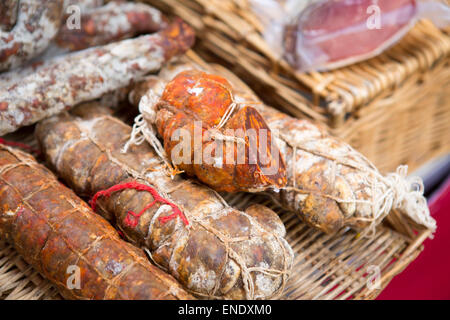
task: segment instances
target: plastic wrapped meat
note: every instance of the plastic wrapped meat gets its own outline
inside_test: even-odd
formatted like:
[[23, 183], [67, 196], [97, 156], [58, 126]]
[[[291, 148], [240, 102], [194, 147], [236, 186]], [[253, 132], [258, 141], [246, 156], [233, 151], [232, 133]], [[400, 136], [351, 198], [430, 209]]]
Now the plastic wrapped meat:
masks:
[[289, 62], [297, 67], [310, 66], [316, 66], [316, 69], [331, 69], [354, 63], [377, 55], [397, 41], [409, 30], [417, 13], [416, 0], [382, 0], [378, 1], [366, 0], [359, 1], [329, 1], [316, 3], [307, 8], [298, 18], [294, 24], [286, 26], [284, 37], [285, 55]]
[[[275, 52], [282, 56], [294, 67], [300, 71], [327, 70], [341, 67], [371, 58], [379, 54], [400, 40], [417, 21], [422, 18], [429, 18], [440, 26], [447, 25], [450, 20], [450, 11], [448, 6], [437, 1], [405, 0], [354, 0], [350, 1], [338, 0], [326, 1], [322, 0], [304, 1], [290, 0], [282, 2], [269, 0], [265, 1], [251, 1], [254, 11], [265, 23], [264, 36]], [[274, 10], [267, 10], [270, 6]], [[266, 6], [266, 10], [261, 9]]]

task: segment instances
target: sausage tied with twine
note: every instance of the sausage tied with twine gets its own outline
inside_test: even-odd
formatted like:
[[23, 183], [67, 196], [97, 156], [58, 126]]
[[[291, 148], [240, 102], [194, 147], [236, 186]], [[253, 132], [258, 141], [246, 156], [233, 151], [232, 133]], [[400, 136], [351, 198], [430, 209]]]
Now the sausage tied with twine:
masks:
[[92, 197], [97, 204], [97, 211], [115, 223], [128, 240], [146, 249], [153, 261], [181, 282], [188, 291], [200, 297], [234, 299], [265, 299], [277, 297], [282, 293], [293, 261], [293, 252], [284, 238], [286, 232], [283, 224], [277, 215], [266, 207], [259, 205], [250, 206], [245, 212], [232, 208], [213, 190], [177, 175], [172, 179], [167, 172], [167, 165], [148, 144], [132, 145], [127, 153], [121, 152], [131, 133], [131, 127], [110, 116], [101, 115], [90, 108], [87, 114], [78, 113], [79, 117], [63, 114], [42, 121], [37, 125], [36, 135], [47, 159], [54, 169], [77, 193]]
[[[286, 172], [284, 162], [272, 138], [271, 131], [258, 111], [250, 106], [241, 107], [238, 112], [233, 111], [236, 106], [232, 99], [231, 88], [225, 79], [196, 70], [190, 70], [179, 74], [167, 84], [162, 96], [155, 97], [150, 95], [144, 97], [140, 109], [147, 108], [137, 119], [129, 142], [125, 148], [134, 143], [143, 143], [143, 136], [150, 142], [159, 155], [191, 176], [195, 176], [202, 182], [218, 191], [234, 192], [241, 191], [261, 191], [273, 188], [280, 188], [286, 185]], [[152, 128], [155, 127], [164, 144], [162, 148]]]
[[[86, 203], [79, 198], [69, 189], [62, 185], [50, 171], [36, 162], [33, 157], [25, 153], [0, 144], [0, 236], [15, 247], [24, 259], [56, 286], [66, 299], [194, 299], [184, 291], [175, 279], [151, 264], [141, 250], [122, 240], [115, 229], [104, 219], [92, 211]], [[71, 277], [79, 275], [79, 279], [72, 281]]]
[[[396, 172], [383, 176], [370, 161], [346, 143], [329, 135], [326, 131], [308, 120], [293, 118], [262, 103], [256, 103], [252, 106], [261, 114], [274, 134], [277, 133], [277, 144], [286, 163], [288, 183], [286, 187], [267, 191], [270, 196], [284, 208], [296, 212], [299, 217], [311, 225], [327, 233], [333, 233], [345, 226], [351, 227], [357, 230], [373, 231], [375, 226], [393, 209], [398, 209], [405, 213], [416, 222], [432, 230], [436, 230], [436, 222], [430, 215], [426, 200], [423, 194], [423, 183], [419, 177], [406, 177], [407, 167], [401, 165]], [[139, 106], [145, 118], [145, 112], [151, 109], [145, 96], [161, 97], [167, 84], [179, 74], [188, 70], [197, 69], [223, 76], [231, 83], [235, 101], [242, 106], [249, 101], [259, 101], [255, 94], [241, 81], [225, 68], [218, 66], [212, 67], [207, 65], [190, 52], [191, 60], [184, 58], [183, 62], [164, 67], [158, 76], [150, 76], [147, 80], [136, 85], [134, 90], [130, 94], [130, 102]]]

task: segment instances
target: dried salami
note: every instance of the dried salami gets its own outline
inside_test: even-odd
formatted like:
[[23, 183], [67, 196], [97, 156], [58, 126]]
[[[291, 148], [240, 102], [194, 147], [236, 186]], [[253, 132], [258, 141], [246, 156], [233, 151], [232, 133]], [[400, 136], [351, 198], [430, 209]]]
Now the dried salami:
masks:
[[[18, 7], [17, 19], [14, 21], [14, 16], [10, 17], [10, 21], [5, 23], [11, 27], [12, 23], [14, 26], [9, 30], [0, 30], [0, 72], [14, 68], [21, 65], [45, 50], [58, 32], [63, 14], [63, 5], [62, 1], [56, 0], [44, 0], [40, 1], [32, 0], [20, 0]], [[8, 10], [7, 15], [11, 13], [11, 5], [7, 4]], [[5, 14], [2, 12], [1, 17]]]
[[13, 131], [23, 126], [32, 124], [44, 118], [58, 113], [85, 101], [89, 101], [100, 97], [106, 93], [126, 86], [132, 82], [142, 78], [145, 74], [159, 70], [163, 64], [171, 58], [184, 52], [193, 44], [194, 38], [193, 30], [180, 20], [176, 20], [168, 27], [157, 33], [89, 49], [58, 57], [44, 63], [31, 71], [12, 71], [25, 76], [16, 79], [7, 75], [2, 76], [10, 79], [5, 86], [0, 87], [0, 136]]
[[[322, 128], [308, 120], [294, 118], [261, 103], [256, 103], [252, 106], [261, 114], [273, 132], [277, 133], [277, 144], [285, 161], [288, 182], [286, 187], [268, 191], [269, 195], [278, 203], [287, 209], [296, 212], [299, 217], [311, 225], [327, 233], [333, 233], [345, 226], [369, 232], [393, 209], [402, 210], [418, 223], [434, 230], [437, 224], [430, 215], [423, 193], [423, 183], [419, 177], [406, 177], [407, 168], [401, 165], [397, 172], [383, 176], [370, 161], [346, 143], [330, 135]], [[139, 96], [144, 95], [150, 90], [155, 97], [162, 96], [166, 85], [182, 71], [197, 69], [216, 72], [220, 69], [220, 74], [225, 76], [232, 86], [235, 101], [244, 105], [248, 101], [258, 101], [258, 99], [246, 85], [230, 72], [218, 66], [214, 69], [204, 64], [200, 65], [189, 62], [165, 67], [157, 77], [153, 76], [146, 81], [136, 85], [136, 89], [130, 93], [130, 101], [135, 104], [139, 100]]]
[[55, 43], [60, 47], [68, 49], [72, 51], [105, 44], [116, 41], [128, 38], [141, 34], [152, 33], [160, 30], [167, 26], [167, 23], [160, 11], [148, 5], [141, 3], [119, 2], [115, 1], [107, 4], [107, 5], [92, 9], [81, 16], [79, 28], [73, 28], [68, 24], [63, 24], [58, 34], [55, 39]]
[[90, 109], [87, 115], [76, 117], [61, 115], [43, 121], [38, 125], [36, 134], [49, 162], [58, 173], [77, 193], [93, 197], [97, 210], [110, 220], [114, 220], [117, 226], [129, 240], [139, 246], [147, 249], [154, 262], [176, 278], [191, 292], [200, 297], [235, 299], [262, 299], [275, 297], [282, 293], [293, 259], [292, 250], [284, 238], [285, 228], [278, 216], [268, 208], [258, 205], [250, 207], [244, 212], [232, 208], [213, 190], [178, 176], [173, 179], [167, 174], [166, 165], [150, 146], [145, 144], [131, 146], [128, 153], [121, 152], [131, 133], [131, 128], [115, 118], [97, 114]]
[[172, 277], [150, 264], [143, 252], [120, 238], [116, 230], [106, 221], [90, 209], [88, 205], [79, 198], [70, 190], [61, 184], [51, 172], [37, 162], [29, 155], [0, 144], [0, 236], [12, 244], [23, 257], [29, 263], [48, 279], [55, 284], [65, 298], [74, 299], [192, 299]]
[[[237, 105], [233, 100], [230, 85], [225, 79], [196, 70], [190, 70], [179, 74], [167, 84], [161, 97], [155, 98], [142, 92], [144, 98], [139, 103], [141, 115], [137, 117], [130, 143], [142, 142], [141, 134], [166, 158], [171, 163], [191, 176], [194, 176], [217, 191], [235, 192], [240, 191], [262, 191], [272, 188], [280, 188], [286, 186], [286, 175], [285, 164], [275, 143], [272, 143], [272, 134], [265, 121], [256, 109], [250, 106], [245, 106], [234, 112]], [[159, 143], [153, 133], [154, 127], [164, 142], [164, 149], [160, 148]], [[142, 91], [144, 88], [135, 88]]]

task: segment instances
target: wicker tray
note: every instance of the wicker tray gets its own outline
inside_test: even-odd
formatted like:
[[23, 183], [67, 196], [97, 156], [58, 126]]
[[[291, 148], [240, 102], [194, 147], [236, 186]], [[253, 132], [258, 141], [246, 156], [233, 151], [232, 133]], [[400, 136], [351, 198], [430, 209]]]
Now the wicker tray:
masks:
[[428, 21], [422, 21], [398, 44], [380, 56], [365, 62], [330, 72], [298, 73], [291, 69], [285, 61], [278, 61], [261, 35], [261, 27], [244, 0], [144, 0], [164, 11], [180, 16], [197, 29], [197, 51], [211, 62], [219, 60], [246, 81], [267, 102], [299, 117], [307, 116], [327, 124], [332, 130], [334, 135], [341, 137], [372, 160], [381, 171], [392, 171], [400, 164], [408, 164], [412, 170], [435, 156], [450, 151], [450, 95], [450, 37]]
[[[275, 207], [263, 199], [241, 194], [227, 201], [239, 208], [255, 202], [268, 205], [281, 214], [282, 219], [288, 230], [287, 240], [293, 248], [295, 253], [295, 261], [293, 270], [284, 293], [282, 299], [374, 299], [387, 285], [392, 279], [414, 260], [423, 249], [422, 243], [429, 235], [429, 230], [423, 230], [412, 238], [395, 231], [395, 227], [404, 228], [414, 228], [413, 224], [397, 213], [393, 214], [387, 219], [391, 222], [379, 227], [375, 236], [371, 239], [360, 237], [351, 230], [342, 230], [339, 234], [332, 237], [312, 229], [299, 221], [295, 215]], [[61, 299], [55, 288], [36, 271], [23, 260], [12, 247], [0, 241], [0, 299]], [[372, 290], [368, 287], [368, 275], [374, 266], [380, 268], [380, 287]]]
[[[297, 216], [278, 207], [262, 196], [241, 193], [236, 195], [224, 195], [225, 199], [233, 206], [242, 209], [247, 207], [252, 203], [264, 204], [279, 213], [287, 229], [287, 239], [295, 253], [294, 265], [282, 299], [374, 299], [390, 281], [416, 258], [423, 249], [423, 242], [432, 232], [416, 224], [411, 220], [397, 211], [392, 211], [383, 224], [378, 227], [374, 236], [369, 238], [363, 237], [351, 230], [345, 228], [333, 237], [311, 228], [300, 221]], [[51, 284], [25, 263], [15, 250], [0, 240], [0, 299], [61, 299]], [[213, 72], [224, 75], [231, 81], [241, 81], [221, 66], [208, 65], [191, 51], [187, 57]], [[32, 131], [27, 134], [15, 135], [7, 138], [15, 138], [34, 146]], [[374, 276], [373, 270], [379, 270], [379, 287], [373, 287], [371, 280]]]

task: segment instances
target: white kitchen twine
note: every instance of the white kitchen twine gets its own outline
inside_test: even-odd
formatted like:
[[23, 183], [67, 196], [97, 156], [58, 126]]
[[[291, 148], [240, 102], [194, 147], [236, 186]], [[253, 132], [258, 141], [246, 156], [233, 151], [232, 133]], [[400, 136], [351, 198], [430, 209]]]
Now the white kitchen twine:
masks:
[[[363, 217], [359, 219], [368, 219], [371, 223], [368, 229], [374, 234], [377, 224], [388, 215], [392, 209], [398, 209], [404, 213], [417, 223], [426, 227], [434, 232], [436, 229], [436, 221], [431, 217], [424, 194], [424, 186], [421, 178], [416, 176], [407, 177], [408, 166], [404, 165], [398, 167], [396, 172], [387, 174], [386, 176], [381, 175], [369, 160], [365, 159], [370, 165], [366, 166], [343, 159], [336, 158], [331, 155], [324, 154], [316, 150], [309, 150], [298, 144], [292, 144], [287, 141], [295, 150], [299, 149], [323, 157], [333, 160], [337, 163], [350, 166], [362, 171], [370, 172], [372, 174], [370, 180], [365, 182], [372, 187], [372, 200], [340, 199], [332, 196], [328, 196], [339, 203], [365, 203], [370, 204], [372, 208], [371, 217]], [[146, 141], [148, 141], [158, 155], [166, 164], [171, 170], [170, 175], [173, 179], [176, 173], [160, 141], [157, 137], [152, 124], [156, 122], [156, 107], [159, 97], [151, 88], [141, 99], [139, 103], [139, 109], [140, 113], [135, 120], [130, 138], [121, 152], [126, 153], [131, 145], [139, 145]], [[221, 128], [229, 119], [236, 109], [240, 105], [233, 100], [225, 113], [216, 129]], [[214, 138], [228, 140], [226, 136], [220, 137], [220, 135]], [[303, 192], [294, 185], [292, 189]], [[294, 159], [296, 152], [293, 153]], [[355, 151], [351, 147], [351, 151]]]
[[159, 97], [150, 89], [141, 99], [139, 103], [139, 115], [135, 117], [133, 126], [130, 138], [124, 146], [121, 152], [126, 153], [131, 145], [139, 145], [146, 141], [151, 145], [157, 154], [164, 162], [170, 170], [170, 175], [172, 179], [180, 172], [174, 169], [161, 143], [157, 137], [153, 126], [147, 124], [147, 120], [154, 124], [156, 117], [155, 107]]
[[[160, 141], [157, 137], [153, 125], [149, 125], [148, 123], [153, 124], [156, 122], [156, 106], [159, 100], [159, 96], [150, 88], [142, 97], [139, 102], [139, 115], [135, 117], [133, 126], [130, 138], [124, 146], [121, 152], [126, 153], [131, 145], [139, 145], [146, 141], [148, 141], [155, 151], [163, 160], [169, 168], [172, 168], [171, 162]], [[239, 137], [223, 135], [218, 129], [222, 128], [230, 118], [236, 108], [239, 108], [239, 104], [233, 101], [227, 109], [216, 128], [213, 128], [211, 137], [216, 140], [220, 140], [246, 144], [245, 140]], [[171, 173], [172, 178], [176, 175]]]
[[228, 107], [226, 111], [222, 117], [218, 125], [217, 124], [217, 129], [219, 129], [223, 127], [230, 118], [233, 113], [238, 105], [234, 100], [233, 101]]
[[[368, 166], [343, 158], [336, 157], [330, 154], [325, 153], [307, 148], [298, 143], [289, 143], [287, 138], [282, 136], [280, 137], [294, 149], [293, 156], [294, 163], [296, 163], [296, 151], [299, 149], [317, 156], [325, 158], [339, 164], [348, 166], [364, 172], [370, 173], [370, 177], [366, 178], [364, 183], [372, 188], [372, 200], [341, 199], [327, 194], [322, 194], [322, 196], [330, 198], [339, 203], [352, 203], [356, 204], [360, 203], [369, 204], [372, 208], [370, 217], [361, 217], [360, 220], [370, 221], [371, 223], [367, 230], [368, 234], [375, 234], [375, 227], [389, 214], [392, 209], [398, 209], [404, 213], [417, 223], [426, 227], [434, 232], [436, 229], [436, 221], [431, 217], [427, 202], [424, 196], [424, 187], [422, 179], [416, 176], [407, 177], [408, 165], [403, 165], [398, 167], [395, 173], [390, 173], [385, 176], [381, 175], [373, 164], [369, 160], [364, 157], [363, 158], [368, 164]], [[298, 189], [294, 186], [293, 188], [287, 187], [286, 189], [291, 189], [298, 192], [305, 193], [309, 191]], [[349, 152], [356, 152], [354, 149], [349, 146]]]
[[407, 177], [408, 166], [404, 165], [398, 167], [395, 173], [391, 173], [386, 175], [383, 180], [389, 188], [386, 193], [386, 204], [392, 203], [392, 208], [400, 210], [408, 215], [413, 220], [417, 223], [422, 225], [430, 229], [434, 232], [436, 229], [436, 221], [431, 217], [427, 202], [423, 194], [424, 192], [424, 187], [422, 179], [417, 176]]
[[423, 180], [417, 176], [407, 177], [408, 166], [403, 165], [398, 167], [395, 173], [389, 173], [384, 177], [376, 171], [369, 170], [377, 176], [372, 179], [372, 213], [373, 217], [369, 230], [374, 234], [376, 225], [389, 214], [392, 209], [398, 209], [408, 216], [417, 223], [426, 227], [434, 232], [436, 229], [436, 221], [431, 217], [427, 202], [423, 194], [424, 190]]

